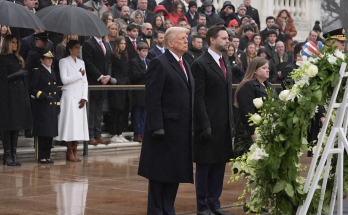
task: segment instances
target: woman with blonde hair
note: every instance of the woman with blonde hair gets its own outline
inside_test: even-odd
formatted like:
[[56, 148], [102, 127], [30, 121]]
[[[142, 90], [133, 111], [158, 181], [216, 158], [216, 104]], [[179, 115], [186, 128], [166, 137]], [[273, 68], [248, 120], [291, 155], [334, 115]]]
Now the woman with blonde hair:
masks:
[[29, 98], [27, 71], [24, 69], [25, 67], [23, 58], [19, 54], [19, 50], [20, 44], [18, 38], [12, 35], [6, 35], [4, 38], [0, 54], [0, 98], [1, 102], [0, 109], [0, 130], [2, 133], [2, 140], [4, 152], [3, 159], [3, 164], [5, 165], [12, 166], [21, 165], [17, 160], [17, 156], [16, 151], [19, 131], [22, 130], [32, 129], [33, 126], [32, 121], [32, 115]]
[[2, 44], [5, 36], [7, 35], [11, 35], [11, 32], [9, 27], [4, 25], [0, 25], [0, 49], [1, 51]]
[[110, 33], [109, 35], [105, 35], [105, 41], [110, 44], [110, 47], [112, 51], [113, 49], [115, 44], [115, 40], [119, 35], [119, 30], [118, 32], [119, 27], [118, 27], [117, 23], [113, 22], [109, 23], [108, 22], [107, 28], [109, 29]]
[[63, 38], [62, 42], [57, 45], [55, 51], [55, 57], [57, 61], [58, 59], [58, 61], [63, 58], [66, 57], [66, 46], [69, 41], [74, 40], [78, 40], [78, 36], [76, 35], [64, 35]]
[[175, 27], [174, 23], [172, 19], [168, 19], [166, 20], [165, 20], [164, 24], [164, 28], [168, 29], [172, 27]]

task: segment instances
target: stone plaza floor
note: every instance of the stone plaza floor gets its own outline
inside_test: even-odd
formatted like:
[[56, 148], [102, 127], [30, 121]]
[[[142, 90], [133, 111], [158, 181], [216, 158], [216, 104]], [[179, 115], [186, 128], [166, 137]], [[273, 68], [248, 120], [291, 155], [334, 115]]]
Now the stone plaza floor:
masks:
[[[83, 162], [66, 162], [64, 152], [58, 152], [53, 155], [54, 164], [38, 164], [32, 157], [18, 157], [23, 166], [14, 167], [1, 166], [0, 171], [0, 214], [17, 214], [29, 215], [40, 214], [79, 215], [88, 214], [97, 215], [120, 214], [145, 215], [147, 206], [147, 180], [137, 175], [140, 151], [140, 147], [132, 150], [118, 151], [113, 150], [105, 151], [90, 151], [89, 156], [83, 157]], [[231, 174], [231, 166], [226, 165], [223, 193], [220, 199], [224, 211], [238, 215], [245, 214], [241, 206], [234, 206], [245, 185], [241, 179], [233, 184], [227, 184]], [[175, 205], [177, 214], [191, 215], [196, 214], [195, 186], [191, 184], [180, 184]], [[310, 159], [304, 156], [300, 159], [304, 165], [310, 165]]]

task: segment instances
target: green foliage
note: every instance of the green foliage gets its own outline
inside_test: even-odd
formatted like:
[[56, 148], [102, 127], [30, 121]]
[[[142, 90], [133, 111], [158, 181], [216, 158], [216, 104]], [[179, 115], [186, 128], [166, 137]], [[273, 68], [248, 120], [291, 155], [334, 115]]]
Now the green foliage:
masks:
[[[263, 104], [258, 113], [262, 119], [255, 131], [258, 137], [256, 141], [251, 147], [249, 152], [238, 158], [233, 160], [234, 164], [238, 163], [239, 172], [231, 176], [230, 183], [240, 177], [248, 177], [247, 187], [238, 201], [242, 202], [247, 193], [251, 191], [251, 199], [250, 208], [254, 211], [262, 212], [262, 207], [270, 208], [269, 213], [274, 214], [282, 214], [292, 215], [296, 214], [297, 207], [303, 203], [307, 195], [303, 190], [305, 179], [300, 176], [300, 171], [304, 169], [300, 163], [299, 158], [304, 150], [308, 150], [307, 133], [307, 129], [318, 105], [324, 105], [329, 103], [334, 87], [339, 83], [340, 77], [339, 72], [342, 62], [348, 63], [347, 58], [343, 59], [334, 55], [335, 51], [334, 47], [329, 47], [321, 52], [323, 58], [304, 60], [300, 68], [295, 70], [291, 73], [291, 77], [295, 80], [296, 86], [289, 90], [291, 95], [282, 100], [276, 98], [272, 90], [268, 90], [268, 98], [263, 98]], [[334, 180], [335, 168], [337, 161], [337, 156], [333, 156], [332, 166], [325, 196], [323, 210], [328, 211]], [[317, 189], [312, 200], [310, 207], [307, 214], [321, 214], [316, 212], [320, 199], [320, 189]], [[348, 156], [345, 156], [344, 180], [348, 183]], [[309, 72], [309, 65], [315, 65], [318, 69], [317, 74], [313, 75]], [[343, 96], [343, 87], [341, 87], [338, 97], [338, 102]], [[345, 182], [344, 192], [348, 193], [348, 187]], [[326, 135], [330, 134], [331, 126], [327, 131]], [[321, 186], [322, 180], [320, 180], [319, 186]]]

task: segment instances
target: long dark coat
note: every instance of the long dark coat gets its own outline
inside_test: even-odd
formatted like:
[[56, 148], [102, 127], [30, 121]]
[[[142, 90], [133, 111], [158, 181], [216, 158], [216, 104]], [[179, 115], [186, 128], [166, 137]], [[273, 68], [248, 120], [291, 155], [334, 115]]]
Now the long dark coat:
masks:
[[[129, 62], [125, 54], [121, 54], [120, 59], [116, 58], [114, 54], [112, 54], [112, 70], [111, 77], [115, 78], [117, 81], [117, 85], [129, 85], [129, 77], [128, 79], [130, 67]], [[123, 90], [112, 90], [108, 91], [108, 100], [109, 106], [110, 108], [114, 108], [122, 110], [124, 110], [126, 106], [126, 99], [130, 92]]]
[[29, 97], [27, 75], [8, 79], [8, 76], [17, 72], [22, 68], [22, 65], [18, 59], [12, 54], [7, 55], [0, 55], [0, 99], [1, 103], [0, 108], [0, 130], [24, 130], [32, 128], [32, 116]]
[[[145, 98], [147, 115], [144, 130], [144, 134], [140, 158], [138, 174], [149, 179], [163, 182], [180, 183], [193, 183], [192, 144], [193, 112], [193, 104], [195, 83], [188, 64], [184, 59], [183, 62], [188, 77], [188, 81], [179, 63], [167, 49], [165, 53], [151, 60], [146, 75], [146, 85]], [[152, 136], [153, 132], [160, 129], [165, 129], [165, 139], [154, 139]]]
[[[29, 87], [30, 95], [35, 98], [31, 100], [33, 111], [34, 124], [33, 135], [38, 136], [49, 137], [53, 137], [58, 136], [58, 112], [60, 108], [60, 100], [58, 94], [56, 74], [52, 68], [51, 73], [41, 65], [38, 68], [33, 70], [29, 78]], [[47, 96], [51, 96], [53, 99], [47, 99]]]
[[[136, 57], [130, 61], [130, 71], [129, 75], [130, 79], [132, 85], [145, 85], [145, 75], [147, 70], [145, 65], [141, 58], [138, 56]], [[132, 93], [132, 98], [133, 106], [144, 107], [145, 107], [145, 90], [133, 90]], [[146, 59], [146, 65], [149, 65], [150, 60]]]
[[[231, 68], [227, 62], [225, 61], [227, 80], [226, 80], [220, 67], [215, 61], [208, 51], [205, 51], [203, 55], [196, 60], [194, 62], [191, 67], [192, 73], [195, 79], [195, 90], [194, 125], [195, 133], [193, 149], [194, 162], [199, 163], [222, 163], [229, 162], [231, 157], [232, 145], [232, 139], [234, 131], [233, 109], [232, 102], [232, 75]], [[212, 136], [211, 140], [208, 142], [201, 141], [200, 134], [202, 130], [211, 127]]]
[[[250, 147], [252, 142], [251, 135], [255, 133], [256, 126], [249, 126], [250, 123], [248, 122], [249, 118], [247, 115], [250, 113], [253, 114], [257, 113], [257, 109], [253, 103], [253, 99], [263, 97], [268, 97], [266, 90], [266, 87], [261, 84], [257, 79], [253, 81], [248, 81], [242, 86], [238, 92], [237, 97], [239, 114], [239, 118], [237, 124], [236, 135], [234, 143], [234, 156], [237, 157], [243, 155]], [[266, 80], [264, 84], [268, 87], [272, 86]], [[248, 138], [245, 141], [245, 135]]]

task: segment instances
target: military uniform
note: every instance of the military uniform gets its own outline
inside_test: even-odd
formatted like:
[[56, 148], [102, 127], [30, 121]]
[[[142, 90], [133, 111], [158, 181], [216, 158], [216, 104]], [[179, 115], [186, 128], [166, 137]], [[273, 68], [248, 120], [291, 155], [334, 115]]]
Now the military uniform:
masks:
[[[35, 139], [36, 146], [37, 152], [36, 157], [39, 159], [50, 159], [50, 154], [53, 137], [58, 136], [58, 116], [60, 108], [60, 105], [57, 86], [57, 81], [56, 76], [54, 71], [51, 66], [51, 73], [42, 63], [38, 68], [34, 68], [29, 78], [29, 89], [32, 100], [32, 109], [34, 121], [34, 125], [33, 134], [36, 138]], [[47, 52], [50, 54], [44, 54], [45, 58], [46, 57], [54, 56], [51, 52]]]

